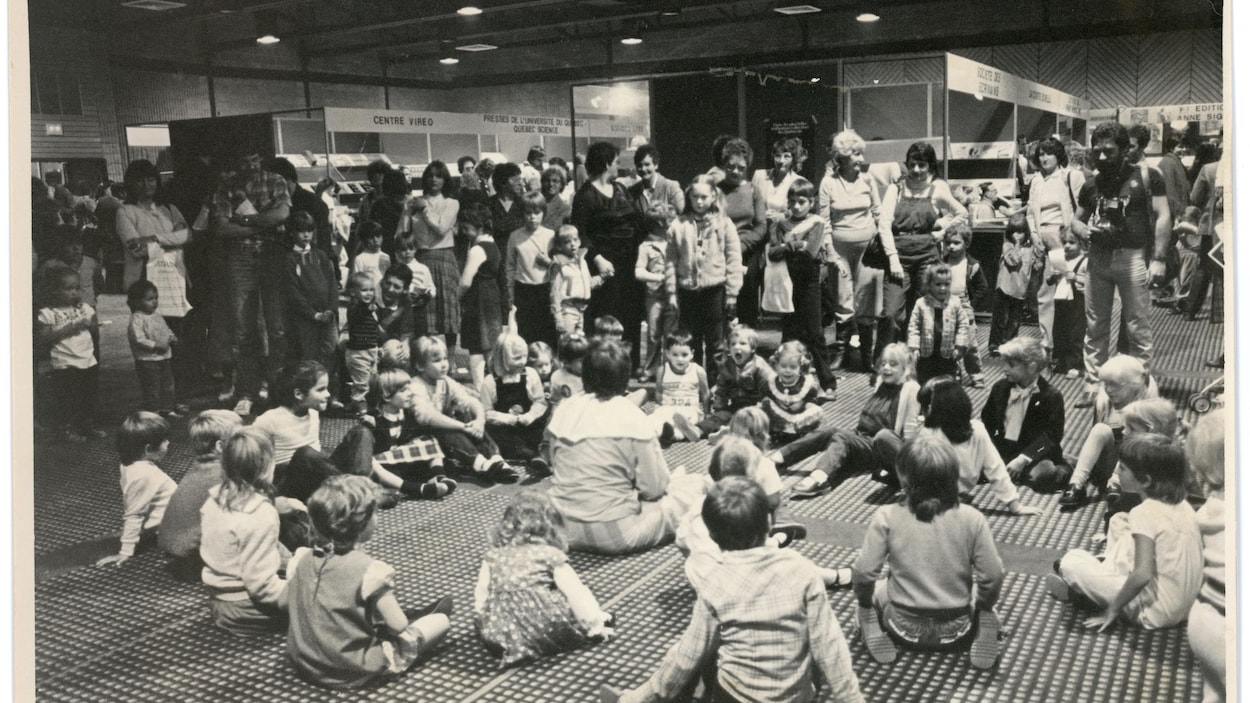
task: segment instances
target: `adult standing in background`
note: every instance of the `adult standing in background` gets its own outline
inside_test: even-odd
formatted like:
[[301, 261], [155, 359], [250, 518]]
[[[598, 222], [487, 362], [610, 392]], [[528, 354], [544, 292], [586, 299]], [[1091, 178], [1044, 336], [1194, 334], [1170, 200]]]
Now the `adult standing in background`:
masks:
[[957, 218], [967, 217], [966, 209], [955, 200], [947, 183], [937, 177], [938, 163], [933, 146], [925, 142], [916, 142], [909, 147], [905, 158], [906, 176], [898, 182], [888, 187], [882, 201], [878, 229], [888, 261], [888, 268], [883, 285], [883, 311], [878, 323], [874, 361], [887, 344], [903, 340], [908, 317], [916, 299], [923, 296], [923, 272], [926, 267], [941, 260], [938, 242], [946, 226]]
[[149, 160], [137, 160], [128, 164], [124, 177], [128, 197], [115, 215], [116, 234], [127, 252], [123, 277], [123, 291], [140, 280], [149, 280], [157, 287], [159, 298], [157, 312], [163, 316], [173, 332], [181, 339], [184, 335], [181, 322], [191, 308], [186, 295], [186, 269], [182, 250], [190, 239], [190, 231], [183, 215], [174, 205], [164, 203], [161, 194], [159, 172]]
[[[357, 214], [357, 222], [361, 223], [369, 220], [372, 206], [383, 197], [382, 188], [385, 174], [393, 170], [389, 163], [380, 159], [372, 162], [367, 166], [366, 176], [371, 188], [362, 199]], [[352, 255], [357, 252], [353, 248]]]
[[297, 172], [294, 166], [288, 159], [279, 157], [267, 159], [263, 167], [265, 171], [282, 176], [286, 182], [289, 190], [291, 204], [290, 208], [292, 213], [299, 211], [307, 212], [313, 219], [315, 230], [313, 245], [322, 251], [334, 262], [339, 261], [333, 249], [333, 234], [329, 218], [329, 208], [319, 195], [299, 185]]
[[534, 146], [529, 151], [526, 158], [526, 162], [520, 165], [523, 188], [517, 191], [517, 197], [526, 192], [538, 192], [541, 186], [541, 174], [544, 168], [543, 161], [546, 155], [544, 149], [540, 146]]
[[383, 237], [382, 249], [393, 261], [395, 257], [395, 248], [398, 235], [407, 212], [407, 202], [410, 192], [407, 176], [399, 170], [391, 170], [384, 175], [381, 190], [383, 196], [375, 201], [369, 212], [368, 219], [381, 224]]
[[[858, 331], [861, 348], [871, 349], [877, 313], [875, 309], [877, 271], [861, 265], [863, 253], [877, 230], [877, 221], [880, 211], [880, 199], [871, 177], [864, 172], [866, 143], [856, 132], [848, 129], [831, 137], [832, 171], [823, 178], [818, 195], [819, 214], [826, 222], [833, 249], [848, 268], [847, 273], [852, 284], [852, 308], [855, 327]], [[843, 344], [844, 353], [849, 347], [853, 331], [851, 320], [839, 319], [839, 339]], [[869, 370], [870, 363], [866, 353], [861, 358], [861, 370]]]
[[587, 328], [592, 328], [593, 320], [602, 315], [613, 315], [624, 327], [624, 340], [629, 344], [632, 368], [639, 368], [640, 336], [645, 296], [643, 286], [633, 277], [640, 239], [640, 219], [634, 202], [625, 187], [615, 180], [619, 155], [617, 147], [607, 142], [596, 142], [588, 148], [585, 163], [587, 179], [574, 195], [570, 222], [577, 228], [584, 246], [588, 247], [587, 261], [607, 280], [592, 294], [586, 317]]
[[[233, 354], [237, 367], [235, 412], [241, 416], [252, 414], [252, 401], [257, 395], [266, 376], [272, 388], [278, 388], [286, 353], [282, 277], [278, 275], [285, 252], [278, 230], [290, 214], [290, 195], [285, 181], [280, 175], [264, 172], [260, 167], [261, 157], [255, 150], [240, 160], [240, 170], [233, 182], [224, 183], [213, 199], [212, 229], [226, 245], [228, 275], [233, 304], [234, 334]], [[263, 315], [265, 340], [261, 335], [260, 315]], [[267, 347], [268, 359], [263, 361]]]
[[508, 240], [513, 231], [524, 227], [525, 215], [524, 203], [521, 197], [524, 193], [524, 185], [521, 168], [514, 163], [505, 163], [496, 166], [491, 176], [491, 180], [495, 193], [488, 201], [493, 227], [492, 232], [501, 252], [506, 250]]
[[560, 226], [568, 222], [571, 214], [571, 205], [563, 194], [568, 182], [567, 172], [562, 168], [553, 164], [543, 171], [540, 181], [541, 193], [545, 199], [547, 208], [541, 225], [554, 231]]
[[416, 313], [421, 317], [416, 325], [423, 335], [445, 335], [447, 349], [455, 349], [461, 318], [458, 287], [461, 273], [454, 252], [455, 237], [460, 206], [457, 200], [445, 196], [445, 190], [451, 182], [449, 170], [442, 161], [434, 160], [426, 167], [421, 176], [423, 195], [412, 200], [403, 225], [405, 231], [412, 232], [416, 240], [417, 250], [416, 259], [430, 270], [436, 293], [435, 297]]
[[635, 201], [639, 213], [646, 212], [651, 205], [658, 202], [669, 204], [678, 215], [685, 209], [685, 199], [680, 184], [661, 175], [659, 171], [660, 157], [658, 149], [653, 144], [644, 144], [636, 150], [633, 158], [639, 180], [627, 190]]
[[[1036, 150], [1038, 170], [1031, 181], [1026, 214], [1034, 249], [1050, 259], [1063, 260], [1061, 232], [1072, 224], [1078, 194], [1085, 183], [1084, 175], [1078, 170], [1068, 168], [1068, 153], [1066, 147], [1057, 138], [1051, 137], [1040, 142]], [[1048, 260], [1038, 290], [1038, 320], [1045, 346], [1053, 352], [1054, 344], [1055, 297], [1057, 280], [1052, 284], [1051, 279], [1064, 272]]]
[[742, 323], [755, 328], [759, 323], [759, 301], [763, 278], [762, 260], [767, 241], [766, 207], [763, 194], [746, 179], [753, 161], [753, 152], [745, 140], [735, 137], [727, 140], [720, 147], [716, 169], [722, 176], [718, 186], [723, 196], [722, 213], [734, 223], [740, 242], [744, 270], [743, 284], [739, 294], [737, 316]]

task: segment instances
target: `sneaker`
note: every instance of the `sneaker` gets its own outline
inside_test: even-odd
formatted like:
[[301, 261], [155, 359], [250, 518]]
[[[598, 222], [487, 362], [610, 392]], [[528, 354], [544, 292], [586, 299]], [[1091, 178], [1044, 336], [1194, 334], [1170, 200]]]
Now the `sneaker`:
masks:
[[1045, 584], [1047, 592], [1051, 597], [1060, 602], [1069, 602], [1072, 597], [1071, 590], [1066, 581], [1056, 574], [1052, 574], [1045, 577]]
[[791, 496], [795, 498], [814, 498], [825, 494], [832, 490], [832, 488], [827, 475], [820, 471], [814, 471], [796, 484], [791, 491]]
[[480, 476], [494, 483], [510, 484], [515, 483], [519, 480], [519, 475], [507, 462], [502, 459], [497, 459], [487, 465], [484, 470], [480, 473]]
[[696, 442], [702, 439], [702, 434], [697, 426], [692, 423], [688, 417], [680, 413], [674, 413], [672, 423], [676, 430], [681, 433], [685, 440], [689, 442]]
[[232, 410], [241, 417], [251, 416], [252, 412], [252, 399], [244, 397], [240, 399]]
[[798, 540], [803, 539], [807, 536], [807, 529], [804, 525], [797, 523], [783, 523], [774, 525], [770, 531], [769, 537], [775, 539], [778, 547], [781, 548], [788, 547]]
[[991, 610], [982, 610], [977, 612], [977, 633], [971, 644], [969, 651], [970, 662], [973, 667], [980, 669], [990, 669], [997, 663], [999, 652], [999, 644], [998, 637], [1000, 629], [1000, 624], [997, 615]]
[[858, 617], [862, 638], [871, 656], [876, 662], [885, 664], [893, 662], [897, 656], [897, 648], [889, 636], [883, 629], [875, 608], [859, 607]]
[[1084, 504], [1087, 498], [1086, 488], [1082, 486], [1069, 485], [1064, 491], [1058, 501], [1060, 508], [1077, 508]]
[[258, 392], [258, 398], [263, 401], [268, 400], [269, 394], [269, 383], [266, 381], [262, 383], [261, 387]]
[[549, 463], [541, 457], [535, 457], [529, 461], [527, 468], [529, 475], [534, 478], [543, 478], [550, 477], [552, 473]]
[[662, 449], [667, 449], [676, 441], [676, 431], [672, 423], [665, 422], [658, 437], [660, 445]]
[[1080, 370], [1074, 368], [1066, 370], [1065, 376], [1070, 379], [1077, 379], [1081, 378], [1082, 374]]

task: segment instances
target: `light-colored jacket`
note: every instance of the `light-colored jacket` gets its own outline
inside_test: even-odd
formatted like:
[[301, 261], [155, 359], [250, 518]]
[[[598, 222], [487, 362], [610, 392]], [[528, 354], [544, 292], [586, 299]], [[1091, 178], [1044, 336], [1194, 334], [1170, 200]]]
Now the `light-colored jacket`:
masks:
[[284, 559], [279, 542], [279, 517], [275, 505], [260, 494], [253, 494], [236, 510], [225, 510], [218, 503], [219, 486], [210, 490], [208, 499], [201, 509], [201, 535], [200, 554], [205, 564], [202, 574], [202, 582], [217, 593], [246, 592], [255, 603], [275, 605], [283, 602], [287, 583], [277, 575]]
[[670, 224], [669, 233], [672, 244], [669, 251], [675, 273], [677, 288], [693, 290], [725, 285], [727, 299], [736, 299], [743, 282], [742, 251], [736, 228], [731, 220], [718, 213], [710, 213], [703, 218], [697, 218], [691, 214], [684, 215]]

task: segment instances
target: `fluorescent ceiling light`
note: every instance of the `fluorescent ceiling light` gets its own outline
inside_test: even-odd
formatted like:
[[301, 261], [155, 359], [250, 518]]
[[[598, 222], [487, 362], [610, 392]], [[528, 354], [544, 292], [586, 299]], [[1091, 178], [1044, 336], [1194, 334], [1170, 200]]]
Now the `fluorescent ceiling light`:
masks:
[[280, 38], [272, 34], [266, 34], [257, 38], [256, 42], [263, 45], [269, 45], [281, 42]]
[[482, 14], [482, 10], [480, 8], [473, 6], [464, 6], [457, 10], [457, 13], [462, 16], [474, 16]]
[[471, 52], [478, 52], [498, 49], [499, 46], [482, 43], [470, 44], [456, 47], [457, 50]]
[[821, 79], [818, 77], [812, 77], [810, 80], [811, 83], [816, 83], [820, 82]]
[[452, 56], [448, 56], [440, 59], [439, 62], [444, 65], [454, 65], [459, 63], [461, 61], [459, 59]]
[[880, 19], [879, 15], [874, 12], [866, 11], [857, 15], [856, 20], [862, 23], [871, 23], [876, 22]]
[[630, 36], [632, 37], [627, 37], [620, 40], [620, 44], [632, 46], [641, 44], [643, 41], [640, 37], [634, 36]]
[[185, 7], [186, 2], [178, 2], [171, 0], [132, 0], [122, 3], [123, 7], [153, 11], [165, 11]]
[[811, 5], [793, 5], [773, 8], [775, 12], [785, 15], [795, 15], [817, 13], [823, 11], [819, 8]]

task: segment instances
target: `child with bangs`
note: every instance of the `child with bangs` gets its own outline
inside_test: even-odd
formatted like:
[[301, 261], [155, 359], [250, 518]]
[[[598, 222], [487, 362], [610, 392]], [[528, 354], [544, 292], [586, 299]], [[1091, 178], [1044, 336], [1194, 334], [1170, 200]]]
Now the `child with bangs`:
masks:
[[498, 445], [500, 454], [509, 461], [528, 462], [529, 474], [537, 478], [550, 475], [549, 462], [544, 456], [544, 433], [548, 418], [548, 405], [539, 372], [527, 366], [528, 348], [523, 338], [513, 332], [504, 332], [497, 340], [491, 354], [488, 366], [489, 373], [478, 390], [485, 413], [487, 430]]
[[532, 191], [520, 196], [524, 209], [524, 226], [516, 230], [508, 237], [505, 255], [505, 265], [508, 299], [515, 308], [518, 326], [513, 330], [526, 340], [551, 342], [556, 339], [555, 321], [552, 315], [550, 301], [551, 286], [549, 272], [552, 265], [551, 250], [555, 232], [542, 225], [548, 203], [541, 193]]

